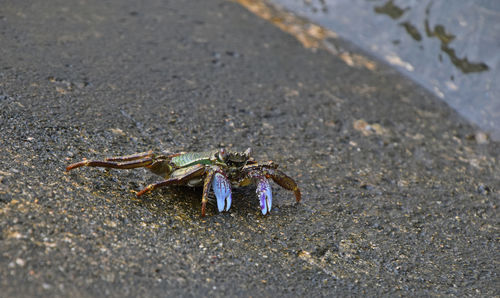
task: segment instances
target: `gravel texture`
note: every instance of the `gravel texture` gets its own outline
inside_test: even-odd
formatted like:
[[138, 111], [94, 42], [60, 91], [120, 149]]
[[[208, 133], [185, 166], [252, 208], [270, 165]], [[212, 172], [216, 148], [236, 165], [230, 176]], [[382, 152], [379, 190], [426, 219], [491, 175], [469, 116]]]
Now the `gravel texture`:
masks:
[[[53, 1], [5, 1], [0, 10], [0, 235], [0, 297], [78, 297], [227, 296], [414, 295], [499, 295], [499, 244], [500, 148], [439, 100], [379, 62], [374, 70], [349, 66], [336, 56], [303, 48], [297, 40], [233, 2], [218, 0], [164, 1]], [[134, 192], [159, 179], [145, 170], [109, 170], [82, 168], [65, 174], [64, 167], [75, 161], [146, 151], [199, 151], [223, 146], [240, 151], [252, 146], [257, 160], [273, 160], [300, 183], [304, 201], [296, 205], [293, 194], [274, 185], [273, 210], [269, 216], [262, 216], [252, 187], [236, 191], [230, 212], [220, 213], [211, 204], [205, 218], [200, 217], [201, 190], [178, 187], [166, 188], [136, 199]], [[351, 45], [337, 39], [339, 46], [353, 50]]]

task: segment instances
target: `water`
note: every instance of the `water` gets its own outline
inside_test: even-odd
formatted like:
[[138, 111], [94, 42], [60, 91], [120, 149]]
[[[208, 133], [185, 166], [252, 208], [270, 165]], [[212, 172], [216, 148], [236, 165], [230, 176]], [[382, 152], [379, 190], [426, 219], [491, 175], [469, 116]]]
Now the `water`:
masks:
[[500, 0], [311, 0], [272, 0], [272, 2], [329, 29], [390, 64], [444, 100], [466, 118], [475, 123], [495, 140], [500, 140]]

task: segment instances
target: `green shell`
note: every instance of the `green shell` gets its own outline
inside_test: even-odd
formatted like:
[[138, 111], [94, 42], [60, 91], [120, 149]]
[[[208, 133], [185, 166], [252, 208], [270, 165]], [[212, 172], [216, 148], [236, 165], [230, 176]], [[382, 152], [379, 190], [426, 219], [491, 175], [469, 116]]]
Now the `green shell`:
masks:
[[176, 166], [181, 168], [191, 166], [197, 164], [212, 164], [211, 158], [213, 157], [216, 152], [217, 151], [209, 151], [205, 152], [190, 152], [171, 158], [171, 162], [175, 164]]

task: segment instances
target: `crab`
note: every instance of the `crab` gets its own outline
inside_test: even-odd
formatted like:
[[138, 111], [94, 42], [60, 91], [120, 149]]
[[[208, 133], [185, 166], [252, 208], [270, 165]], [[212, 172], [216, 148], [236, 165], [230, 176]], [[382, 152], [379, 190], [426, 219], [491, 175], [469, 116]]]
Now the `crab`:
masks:
[[272, 203], [272, 192], [269, 180], [273, 181], [283, 188], [294, 192], [297, 203], [301, 201], [301, 193], [297, 184], [294, 180], [278, 169], [278, 164], [272, 161], [258, 162], [251, 157], [252, 153], [251, 147], [243, 152], [230, 151], [222, 148], [216, 150], [201, 152], [185, 152], [164, 155], [156, 154], [151, 151], [124, 156], [107, 158], [103, 160], [84, 160], [67, 166], [66, 172], [81, 167], [96, 167], [122, 169], [147, 168], [153, 173], [163, 177], [163, 181], [149, 185], [136, 193], [137, 198], [158, 188], [173, 185], [184, 185], [192, 187], [203, 186], [201, 210], [201, 216], [204, 217], [211, 187], [215, 195], [219, 212], [230, 210], [232, 199], [232, 188], [247, 186], [253, 183], [256, 184], [256, 191], [260, 204], [260, 208], [263, 215], [267, 214], [271, 211]]

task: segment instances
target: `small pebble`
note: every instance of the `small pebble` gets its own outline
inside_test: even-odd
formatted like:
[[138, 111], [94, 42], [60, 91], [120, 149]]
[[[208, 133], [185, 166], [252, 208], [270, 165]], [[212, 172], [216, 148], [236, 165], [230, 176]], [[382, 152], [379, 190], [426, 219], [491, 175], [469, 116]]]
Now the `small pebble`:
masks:
[[23, 267], [25, 265], [25, 261], [23, 259], [19, 258], [17, 258], [15, 262], [16, 262], [17, 265]]
[[48, 290], [52, 288], [52, 286], [51, 285], [47, 283], [43, 283], [42, 286], [43, 289]]
[[487, 134], [483, 132], [477, 132], [475, 135], [475, 139], [478, 144], [487, 144], [489, 142], [489, 138], [488, 134]]
[[484, 195], [488, 195], [489, 194], [491, 190], [489, 186], [482, 184], [480, 184], [477, 188], [477, 192], [480, 194]]

